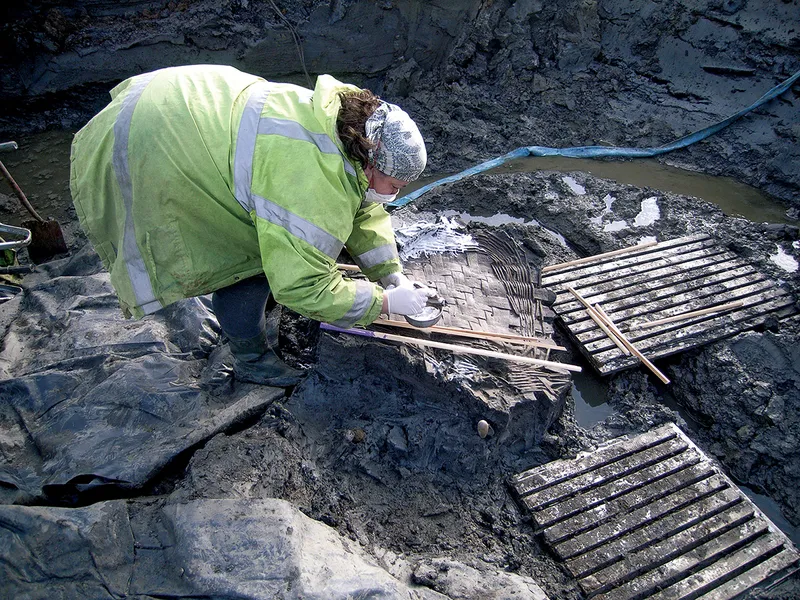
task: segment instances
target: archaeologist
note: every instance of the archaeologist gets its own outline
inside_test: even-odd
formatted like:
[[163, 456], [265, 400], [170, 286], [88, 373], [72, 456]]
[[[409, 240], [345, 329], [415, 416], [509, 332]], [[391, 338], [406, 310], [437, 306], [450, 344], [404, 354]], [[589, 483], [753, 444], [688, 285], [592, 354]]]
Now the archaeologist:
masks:
[[[224, 66], [201, 65], [169, 68], [132, 77], [111, 90], [112, 102], [76, 134], [72, 147], [70, 187], [79, 220], [107, 270], [126, 316], [142, 317], [180, 299], [212, 293], [212, 306], [230, 346], [235, 378], [275, 386], [295, 385], [302, 373], [284, 364], [267, 341], [265, 308], [270, 292], [278, 303], [310, 318], [344, 327], [370, 324], [381, 313], [418, 314], [433, 291], [413, 284], [402, 273], [389, 216], [382, 206], [424, 170], [427, 154], [421, 134], [407, 113], [368, 92], [325, 75], [318, 77], [314, 90], [273, 82]], [[345, 247], [369, 281], [342, 278], [335, 261]]]

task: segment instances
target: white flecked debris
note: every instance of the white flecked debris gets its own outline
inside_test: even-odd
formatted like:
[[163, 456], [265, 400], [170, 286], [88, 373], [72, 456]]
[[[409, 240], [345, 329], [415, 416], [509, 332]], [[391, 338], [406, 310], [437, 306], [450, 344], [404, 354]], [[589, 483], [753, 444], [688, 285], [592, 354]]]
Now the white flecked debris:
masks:
[[[604, 216], [612, 212], [612, 206], [616, 199], [608, 193], [603, 199], [606, 207], [602, 213], [596, 217], [589, 218], [589, 221], [594, 224], [600, 226], [603, 222]], [[620, 229], [608, 229], [609, 225], [605, 225], [604, 231], [616, 231]], [[620, 222], [616, 221], [612, 222], [611, 226], [618, 227], [618, 225], [613, 225]], [[626, 226], [628, 226], [626, 222], [622, 221]]]
[[395, 232], [397, 241], [400, 246], [399, 256], [402, 261], [430, 254], [457, 253], [477, 249], [478, 245], [470, 235], [458, 231], [463, 226], [455, 220], [443, 216], [439, 222], [418, 222], [406, 227], [399, 228]]
[[623, 220], [616, 220], [606, 224], [603, 229], [604, 232], [611, 232], [620, 231], [628, 228], [627, 221]]

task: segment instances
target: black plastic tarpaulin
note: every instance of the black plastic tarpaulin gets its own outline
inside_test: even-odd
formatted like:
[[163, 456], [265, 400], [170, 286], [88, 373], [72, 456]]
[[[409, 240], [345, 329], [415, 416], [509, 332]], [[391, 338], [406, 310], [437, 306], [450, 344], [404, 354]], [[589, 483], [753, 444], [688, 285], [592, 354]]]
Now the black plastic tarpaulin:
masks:
[[0, 323], [5, 323], [4, 345], [0, 354], [0, 385], [0, 503], [25, 503], [77, 493], [102, 484], [134, 489], [142, 487], [183, 452], [263, 410], [285, 392], [274, 388], [242, 384], [230, 385], [220, 394], [220, 388], [205, 384], [219, 371], [218, 354], [219, 328], [206, 298], [187, 299], [139, 321], [124, 319], [106, 274], [93, 251], [86, 249], [70, 258], [48, 264], [24, 281], [25, 291], [13, 301], [0, 305]]
[[275, 499], [207, 499], [175, 504], [159, 497], [101, 502], [82, 508], [0, 506], [0, 597], [50, 600], [190, 598], [236, 598], [242, 600], [302, 599], [307, 600], [370, 599], [444, 600], [448, 597], [425, 588], [411, 589], [388, 573], [351, 542], [339, 536], [334, 529], [309, 518], [286, 501]]

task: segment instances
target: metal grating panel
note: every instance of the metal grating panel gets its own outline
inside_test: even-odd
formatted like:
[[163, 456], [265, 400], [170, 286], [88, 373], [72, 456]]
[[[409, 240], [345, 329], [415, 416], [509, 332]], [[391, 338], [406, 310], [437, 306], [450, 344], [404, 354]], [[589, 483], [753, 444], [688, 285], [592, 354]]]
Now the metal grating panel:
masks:
[[791, 543], [727, 477], [672, 423], [631, 438], [624, 438], [576, 459], [555, 461], [517, 475], [510, 481], [521, 503], [531, 513], [535, 527], [569, 573], [576, 578], [586, 598], [602, 600], [685, 599], [724, 600], [769, 583], [797, 566], [800, 556]]
[[[704, 234], [671, 240], [643, 249], [606, 257], [599, 256], [596, 261], [551, 269], [542, 278], [542, 284], [558, 294], [554, 309], [583, 353], [600, 374], [606, 375], [637, 365], [638, 358], [623, 353], [589, 317], [583, 305], [567, 290], [571, 287], [593, 306], [598, 303], [631, 342], [650, 360], [678, 353], [753, 328], [771, 315], [781, 318], [798, 313], [794, 298], [765, 276], [730, 252], [717, 246], [713, 239]], [[741, 308], [699, 316], [645, 328], [645, 322], [678, 316], [683, 313], [713, 308], [734, 301], [742, 301]]]

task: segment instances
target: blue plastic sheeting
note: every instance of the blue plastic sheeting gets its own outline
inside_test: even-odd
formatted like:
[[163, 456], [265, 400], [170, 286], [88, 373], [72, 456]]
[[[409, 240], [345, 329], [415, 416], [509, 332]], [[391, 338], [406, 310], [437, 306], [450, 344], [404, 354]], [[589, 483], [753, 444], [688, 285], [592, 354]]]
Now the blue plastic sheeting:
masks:
[[441, 185], [458, 181], [467, 177], [490, 170], [514, 159], [532, 156], [536, 157], [559, 156], [571, 158], [643, 158], [656, 156], [686, 147], [708, 137], [721, 130], [751, 111], [787, 91], [800, 77], [800, 70], [788, 79], [773, 88], [754, 103], [733, 115], [715, 124], [680, 138], [672, 142], [658, 147], [646, 148], [599, 146], [590, 146], [559, 148], [536, 146], [521, 147], [504, 155], [477, 165], [454, 175], [446, 177], [426, 185], [386, 205], [395, 208], [404, 206], [431, 190]]

